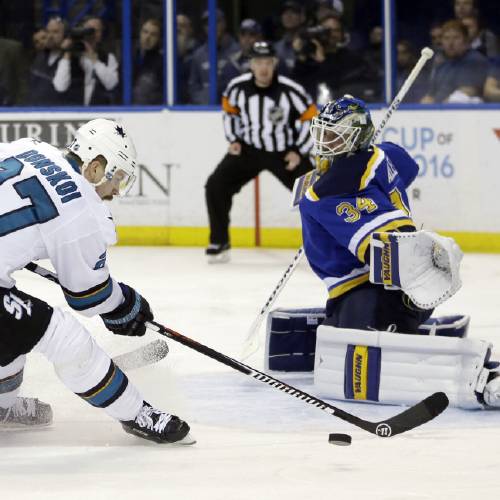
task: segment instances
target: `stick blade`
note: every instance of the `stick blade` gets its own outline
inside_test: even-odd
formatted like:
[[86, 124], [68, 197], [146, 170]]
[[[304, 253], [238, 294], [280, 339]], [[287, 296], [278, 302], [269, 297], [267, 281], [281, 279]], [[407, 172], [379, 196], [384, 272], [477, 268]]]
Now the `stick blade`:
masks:
[[136, 349], [113, 358], [113, 360], [120, 369], [124, 371], [132, 370], [153, 364], [166, 357], [169, 351], [167, 342], [161, 339], [157, 339]]
[[426, 423], [433, 419], [440, 414], [447, 408], [449, 401], [445, 393], [441, 392], [436, 392], [415, 405], [409, 408], [403, 412], [385, 421], [375, 424], [375, 433], [381, 437], [390, 437], [410, 430]]

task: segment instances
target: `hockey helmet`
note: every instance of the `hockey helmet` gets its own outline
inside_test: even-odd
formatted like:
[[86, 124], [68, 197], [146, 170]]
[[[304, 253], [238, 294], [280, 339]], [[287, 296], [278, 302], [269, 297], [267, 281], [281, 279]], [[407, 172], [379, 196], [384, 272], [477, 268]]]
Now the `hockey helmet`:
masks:
[[136, 149], [131, 139], [120, 124], [115, 121], [99, 118], [88, 122], [77, 130], [73, 141], [67, 148], [83, 161], [82, 171], [86, 168], [90, 162], [99, 156], [104, 156], [106, 163], [104, 177], [97, 185], [117, 178], [119, 182], [119, 195], [122, 196], [128, 193], [135, 180], [136, 156]]
[[333, 157], [339, 155], [343, 155], [368, 148], [374, 133], [374, 129], [369, 111], [364, 101], [345, 94], [342, 98], [327, 103], [321, 110], [318, 116], [313, 118], [310, 129], [311, 135], [314, 141], [315, 149], [315, 154], [321, 157]]

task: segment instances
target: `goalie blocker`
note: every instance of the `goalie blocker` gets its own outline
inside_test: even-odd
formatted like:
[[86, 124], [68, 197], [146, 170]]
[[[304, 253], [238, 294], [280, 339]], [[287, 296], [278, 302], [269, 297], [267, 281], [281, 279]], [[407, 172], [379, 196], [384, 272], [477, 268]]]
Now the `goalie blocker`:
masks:
[[318, 326], [324, 318], [324, 308], [291, 310], [281, 309], [270, 312], [267, 325], [266, 354], [266, 369], [291, 372], [314, 372], [315, 391], [320, 397], [390, 404], [413, 404], [434, 391], [443, 391], [449, 396], [451, 406], [472, 409], [487, 406], [500, 406], [500, 378], [495, 370], [498, 364], [489, 361], [492, 345], [484, 341], [466, 338], [470, 317], [460, 315], [431, 318], [419, 327], [419, 335], [410, 335], [397, 333], [334, 328], [330, 326]]

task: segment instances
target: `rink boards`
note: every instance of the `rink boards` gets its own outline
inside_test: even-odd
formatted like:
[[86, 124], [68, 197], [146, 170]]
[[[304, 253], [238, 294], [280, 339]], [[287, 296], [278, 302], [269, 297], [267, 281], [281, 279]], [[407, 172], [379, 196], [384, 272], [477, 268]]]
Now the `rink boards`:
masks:
[[[72, 133], [82, 123], [94, 117], [111, 118], [123, 123], [136, 144], [139, 166], [138, 181], [128, 197], [114, 202], [112, 209], [119, 228], [121, 242], [127, 244], [206, 245], [208, 232], [204, 195], [204, 183], [226, 151], [227, 144], [223, 133], [221, 115], [219, 111], [149, 111], [127, 112], [111, 110], [106, 112], [54, 112], [4, 113], [0, 122], [0, 142], [12, 141], [19, 137], [32, 136], [62, 148], [71, 140]], [[409, 193], [414, 216], [419, 226], [453, 235], [467, 251], [500, 251], [500, 204], [495, 201], [500, 183], [500, 113], [496, 110], [473, 110], [401, 110], [394, 114], [382, 135], [382, 139], [395, 142], [403, 146], [415, 157], [421, 168], [419, 176], [411, 187]], [[262, 246], [293, 247], [300, 245], [300, 222], [298, 213], [290, 210], [290, 193], [268, 173], [260, 175], [260, 237]], [[231, 217], [233, 246], [253, 246], [255, 242], [256, 197], [254, 184], [250, 183], [235, 197]], [[375, 124], [382, 118], [383, 111], [373, 111]]]

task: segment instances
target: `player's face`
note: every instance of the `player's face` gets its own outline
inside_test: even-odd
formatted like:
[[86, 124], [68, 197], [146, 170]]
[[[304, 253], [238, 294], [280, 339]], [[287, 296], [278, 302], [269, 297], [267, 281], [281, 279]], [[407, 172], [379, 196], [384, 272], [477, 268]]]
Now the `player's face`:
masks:
[[117, 170], [111, 179], [104, 182], [96, 187], [96, 191], [100, 198], [107, 201], [111, 201], [115, 197], [126, 191], [126, 186], [129, 181], [129, 176], [122, 170]]
[[320, 144], [327, 146], [327, 148], [334, 150], [339, 146], [343, 144], [342, 138], [335, 132], [329, 129], [325, 128], [319, 128], [315, 130], [315, 140]]
[[273, 78], [274, 72], [276, 65], [276, 58], [272, 57], [259, 57], [251, 59], [250, 66], [255, 78], [257, 85], [262, 86], [267, 86], [271, 84]]

